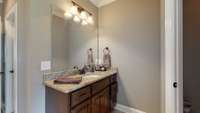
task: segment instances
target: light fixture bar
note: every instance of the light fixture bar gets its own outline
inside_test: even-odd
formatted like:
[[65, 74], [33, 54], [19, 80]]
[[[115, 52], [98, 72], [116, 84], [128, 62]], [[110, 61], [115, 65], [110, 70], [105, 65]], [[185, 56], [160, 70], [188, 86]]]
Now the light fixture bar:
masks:
[[79, 12], [84, 11], [86, 11], [90, 16], [94, 15], [92, 13], [85, 8], [84, 8], [75, 1], [73, 0], [72, 1], [71, 0], [72, 4], [78, 6], [78, 10]]

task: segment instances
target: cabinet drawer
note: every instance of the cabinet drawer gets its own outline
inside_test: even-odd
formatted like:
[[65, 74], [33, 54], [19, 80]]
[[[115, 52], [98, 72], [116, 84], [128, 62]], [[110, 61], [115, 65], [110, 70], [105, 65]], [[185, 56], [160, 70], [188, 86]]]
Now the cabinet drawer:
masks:
[[117, 82], [117, 75], [115, 74], [111, 76], [110, 79], [111, 83]]
[[87, 87], [76, 91], [71, 94], [71, 107], [73, 107], [80, 103], [91, 96], [91, 91], [90, 87]]
[[92, 94], [95, 94], [99, 92], [105, 88], [110, 84], [109, 79], [110, 78], [106, 78], [106, 79], [100, 81], [92, 85]]

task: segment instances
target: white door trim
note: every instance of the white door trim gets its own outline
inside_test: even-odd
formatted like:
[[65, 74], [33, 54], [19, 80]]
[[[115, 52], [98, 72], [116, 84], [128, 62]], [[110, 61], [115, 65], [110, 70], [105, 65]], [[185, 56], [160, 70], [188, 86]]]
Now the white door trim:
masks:
[[[17, 52], [18, 54], [17, 49], [18, 46], [17, 43], [18, 40], [17, 35], [18, 37], [17, 32], [17, 27], [18, 29], [17, 22], [17, 4], [16, 2], [14, 6], [13, 4], [13, 6], [8, 12], [5, 17], [5, 24], [8, 21], [14, 21], [15, 33], [13, 34], [15, 34], [13, 42], [13, 47], [14, 45], [13, 49], [14, 47], [13, 54], [14, 58], [13, 59], [13, 68], [14, 72], [13, 79], [13, 95], [11, 96], [14, 96], [9, 98], [13, 98], [13, 103], [7, 103], [9, 104], [13, 104], [13, 108], [6, 108], [9, 109], [13, 109], [13, 112], [16, 113], [17, 113], [18, 110], [16, 109], [18, 108], [17, 105], [18, 102], [17, 99], [18, 96], [17, 95], [18, 91], [17, 93], [18, 89], [17, 91], [17, 80], [18, 82], [17, 77], [18, 79], [17, 75], [18, 71], [17, 73], [17, 66], [18, 62], [17, 61], [18, 58], [17, 55], [18, 57]], [[13, 19], [14, 18], [15, 18], [14, 20], [10, 20], [8, 19], [12, 17], [9, 16], [11, 16], [14, 15]]]
[[[182, 67], [183, 63], [183, 57], [182, 53], [183, 49], [182, 44], [183, 46], [182, 27], [182, 0], [164, 0], [163, 3], [162, 8], [165, 10], [161, 13], [163, 13], [165, 25], [163, 25], [162, 36], [161, 44], [162, 52], [161, 51], [162, 61], [162, 71], [163, 81], [162, 81], [164, 86], [162, 87], [164, 88], [163, 93], [162, 103], [164, 107], [162, 111], [162, 112], [167, 113], [183, 113], [183, 91], [183, 79], [182, 81], [183, 74], [182, 70], [183, 71]], [[178, 87], [176, 88], [172, 87], [174, 82], [178, 82]]]
[[176, 113], [183, 113], [183, 0], [176, 0], [176, 71], [177, 69], [176, 74], [176, 80], [178, 84], [177, 90], [176, 93]]

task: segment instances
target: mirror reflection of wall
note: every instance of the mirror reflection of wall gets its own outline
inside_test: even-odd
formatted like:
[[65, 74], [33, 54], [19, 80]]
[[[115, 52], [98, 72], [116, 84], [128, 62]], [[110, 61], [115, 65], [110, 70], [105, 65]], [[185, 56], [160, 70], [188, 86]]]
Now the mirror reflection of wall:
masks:
[[87, 49], [92, 48], [94, 52], [94, 59], [96, 59], [97, 47], [97, 26], [96, 24], [90, 25], [85, 26], [79, 23], [73, 21], [73, 19], [67, 19], [63, 16], [65, 12], [55, 7], [52, 8], [51, 23], [51, 28], [52, 32], [51, 36], [52, 40], [51, 39], [52, 49], [52, 70], [55, 71], [70, 69], [71, 69], [75, 66], [79, 66], [80, 67], [86, 64], [87, 62], [86, 53], [87, 55]]
[[52, 15], [52, 63], [53, 69], [60, 69], [67, 68], [69, 65], [69, 50], [68, 47], [69, 49], [69, 44], [68, 27], [67, 28], [68, 24], [63, 18], [62, 18], [55, 15]]

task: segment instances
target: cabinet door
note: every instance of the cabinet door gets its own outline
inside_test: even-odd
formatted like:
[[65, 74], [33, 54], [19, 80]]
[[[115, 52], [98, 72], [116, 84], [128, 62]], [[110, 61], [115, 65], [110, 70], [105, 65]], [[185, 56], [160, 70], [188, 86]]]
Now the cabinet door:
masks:
[[109, 92], [109, 88], [106, 88], [106, 89], [96, 95], [92, 98], [92, 113], [110, 113], [110, 105]]
[[91, 113], [91, 105], [90, 100], [88, 100], [86, 101], [81, 104], [77, 106], [73, 109], [72, 108], [71, 113]]
[[116, 105], [117, 101], [117, 96], [118, 88], [117, 83], [115, 83], [111, 85], [111, 92], [110, 90], [111, 96], [111, 107], [113, 110]]

